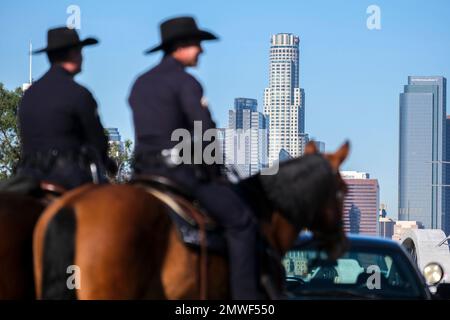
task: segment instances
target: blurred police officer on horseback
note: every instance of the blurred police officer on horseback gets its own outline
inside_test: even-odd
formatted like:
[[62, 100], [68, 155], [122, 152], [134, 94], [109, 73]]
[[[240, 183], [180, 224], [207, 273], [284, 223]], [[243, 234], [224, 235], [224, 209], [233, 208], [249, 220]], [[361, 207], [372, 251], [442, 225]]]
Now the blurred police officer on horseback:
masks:
[[200, 30], [192, 17], [180, 17], [166, 20], [160, 26], [161, 44], [145, 52], [150, 53], [162, 50], [164, 55], [160, 63], [155, 67], [141, 75], [133, 85], [129, 99], [134, 119], [136, 145], [134, 170], [136, 175], [158, 175], [167, 177], [192, 194], [214, 219], [225, 228], [230, 264], [230, 278], [232, 299], [257, 299], [262, 297], [258, 283], [258, 275], [256, 246], [258, 229], [253, 213], [242, 199], [233, 191], [232, 187], [221, 174], [220, 167], [216, 164], [211, 165], [186, 163], [176, 166], [169, 166], [171, 150], [178, 143], [171, 140], [172, 133], [178, 129], [185, 129], [194, 134], [194, 122], [201, 122], [202, 136], [193, 138], [201, 139], [205, 130], [216, 129], [204, 97], [202, 86], [194, 77], [185, 71], [185, 67], [195, 67], [198, 63], [198, 58], [202, 51], [201, 41], [218, 39], [215, 35], [207, 31]]
[[74, 76], [82, 71], [82, 48], [99, 43], [95, 38], [88, 38], [81, 41], [76, 30], [65, 27], [60, 27], [48, 30], [47, 41], [48, 46], [33, 53], [47, 53], [51, 66], [47, 73], [30, 87], [25, 93], [20, 104], [18, 114], [21, 143], [22, 143], [21, 158], [18, 171], [19, 175], [28, 176], [38, 180], [50, 182], [62, 186], [68, 190], [89, 182], [105, 182], [105, 168], [110, 167], [114, 170], [107, 156], [108, 141], [97, 113], [97, 104], [92, 94], [85, 88], [74, 81]]

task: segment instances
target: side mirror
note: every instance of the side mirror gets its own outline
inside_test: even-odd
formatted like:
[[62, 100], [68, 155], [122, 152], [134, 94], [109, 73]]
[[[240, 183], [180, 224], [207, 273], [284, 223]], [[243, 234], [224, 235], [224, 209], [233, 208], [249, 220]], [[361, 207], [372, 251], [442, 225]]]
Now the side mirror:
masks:
[[423, 275], [428, 286], [435, 286], [441, 282], [444, 276], [444, 271], [441, 265], [433, 262], [434, 263], [430, 263], [424, 268], [423, 273]]

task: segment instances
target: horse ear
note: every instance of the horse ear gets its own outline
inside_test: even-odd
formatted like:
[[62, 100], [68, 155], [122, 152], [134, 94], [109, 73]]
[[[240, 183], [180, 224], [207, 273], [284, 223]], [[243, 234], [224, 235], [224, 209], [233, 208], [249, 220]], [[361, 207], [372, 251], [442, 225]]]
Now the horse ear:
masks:
[[317, 154], [318, 152], [318, 150], [315, 142], [313, 141], [309, 141], [306, 146], [304, 154]]
[[332, 166], [334, 170], [338, 171], [341, 165], [347, 157], [349, 153], [350, 149], [350, 145], [349, 141], [346, 141], [336, 152], [331, 154], [327, 154], [326, 156]]
[[339, 167], [345, 160], [347, 158], [350, 151], [350, 142], [347, 140], [339, 149], [335, 154], [335, 156], [338, 162]]

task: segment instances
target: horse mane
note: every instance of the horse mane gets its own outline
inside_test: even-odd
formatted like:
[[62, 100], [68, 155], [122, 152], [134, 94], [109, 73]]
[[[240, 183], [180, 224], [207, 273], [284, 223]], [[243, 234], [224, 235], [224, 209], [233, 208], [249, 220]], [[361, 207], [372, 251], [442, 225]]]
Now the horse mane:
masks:
[[241, 181], [240, 185], [245, 191], [246, 196], [249, 198], [255, 212], [262, 218], [269, 218], [274, 211], [279, 211], [289, 222], [298, 227], [306, 227], [310, 226], [315, 216], [319, 211], [321, 207], [330, 196], [333, 189], [331, 186], [335, 183], [334, 178], [333, 171], [328, 161], [322, 156], [318, 154], [313, 154], [297, 158], [281, 163], [277, 174], [271, 175], [263, 175], [260, 173], [245, 180]]
[[259, 174], [243, 179], [237, 185], [238, 193], [241, 197], [251, 208], [253, 212], [259, 220], [264, 220], [269, 221], [272, 215], [274, 208], [272, 204], [269, 200], [259, 178]]

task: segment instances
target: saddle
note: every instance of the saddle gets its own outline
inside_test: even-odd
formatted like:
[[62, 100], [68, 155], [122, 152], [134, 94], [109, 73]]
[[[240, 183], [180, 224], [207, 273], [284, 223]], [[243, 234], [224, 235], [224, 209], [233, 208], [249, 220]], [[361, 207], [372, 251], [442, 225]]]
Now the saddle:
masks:
[[173, 181], [163, 176], [149, 175], [140, 175], [133, 178], [131, 184], [138, 185], [144, 188], [146, 192], [157, 198], [165, 204], [168, 208], [168, 214], [177, 229], [180, 238], [186, 246], [194, 250], [199, 251], [204, 247], [207, 251], [218, 254], [227, 255], [227, 249], [226, 240], [223, 233], [223, 228], [216, 223], [211, 217], [209, 217], [190, 191], [177, 184]]
[[65, 188], [59, 185], [46, 181], [40, 181], [31, 177], [22, 175], [17, 175], [9, 179], [1, 182], [0, 183], [0, 192], [13, 193], [29, 196], [36, 198], [45, 202], [51, 198], [57, 197], [61, 195], [66, 192]]
[[[150, 194], [154, 196], [166, 204], [169, 209], [169, 216], [176, 227], [180, 238], [186, 246], [199, 252], [200, 256], [200, 272], [201, 276], [200, 285], [200, 290], [202, 299], [207, 298], [207, 258], [208, 252], [216, 253], [226, 257], [227, 253], [227, 246], [223, 228], [207, 215], [191, 192], [165, 177], [159, 176], [145, 175], [147, 176], [135, 176], [131, 183], [143, 187]], [[267, 294], [272, 299], [279, 299], [284, 296], [277, 284], [283, 283], [284, 275], [284, 268], [281, 263], [281, 258], [277, 255], [264, 238], [260, 240], [259, 253], [259, 257], [262, 268], [260, 271], [260, 282]]]

